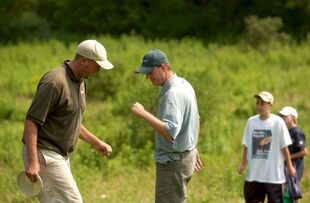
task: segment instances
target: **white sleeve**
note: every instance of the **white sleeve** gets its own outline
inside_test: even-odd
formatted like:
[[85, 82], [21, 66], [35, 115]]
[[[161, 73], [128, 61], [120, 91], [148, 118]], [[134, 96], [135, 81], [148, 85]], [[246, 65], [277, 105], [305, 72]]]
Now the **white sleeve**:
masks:
[[250, 133], [250, 124], [249, 120], [248, 120], [244, 129], [243, 134], [242, 144], [246, 146], [247, 148], [249, 144], [249, 138], [251, 134]]
[[280, 147], [281, 149], [287, 146], [292, 144], [292, 140], [291, 140], [289, 132], [286, 125], [285, 126], [285, 122], [281, 119], [279, 123], [280, 140]]

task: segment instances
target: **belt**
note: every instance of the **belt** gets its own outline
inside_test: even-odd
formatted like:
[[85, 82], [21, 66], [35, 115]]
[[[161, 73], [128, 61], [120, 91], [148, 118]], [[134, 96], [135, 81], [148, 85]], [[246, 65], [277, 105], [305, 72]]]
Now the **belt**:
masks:
[[155, 164], [169, 164], [169, 163], [177, 161], [183, 159], [194, 150], [187, 150], [183, 152], [177, 152], [169, 154], [168, 156], [170, 160], [166, 162], [162, 163], [158, 162]]

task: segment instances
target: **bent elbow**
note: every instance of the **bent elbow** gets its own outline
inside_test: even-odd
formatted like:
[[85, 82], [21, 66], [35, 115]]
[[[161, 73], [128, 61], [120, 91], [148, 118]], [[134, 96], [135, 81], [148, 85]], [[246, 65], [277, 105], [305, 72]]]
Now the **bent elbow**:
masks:
[[304, 150], [304, 156], [307, 156], [308, 155], [308, 151], [306, 147]]

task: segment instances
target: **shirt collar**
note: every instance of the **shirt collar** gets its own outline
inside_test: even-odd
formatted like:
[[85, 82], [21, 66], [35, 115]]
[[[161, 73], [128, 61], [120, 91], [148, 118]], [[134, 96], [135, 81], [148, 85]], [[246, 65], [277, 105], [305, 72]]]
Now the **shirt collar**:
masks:
[[174, 84], [178, 76], [177, 76], [175, 72], [169, 79], [165, 82], [160, 91], [160, 96], [164, 94], [169, 88], [171, 86]]
[[80, 83], [80, 81], [76, 79], [76, 78], [71, 68], [68, 63], [69, 61], [70, 60], [65, 60], [62, 65], [65, 69], [67, 74], [68, 74], [71, 80], [75, 82]]

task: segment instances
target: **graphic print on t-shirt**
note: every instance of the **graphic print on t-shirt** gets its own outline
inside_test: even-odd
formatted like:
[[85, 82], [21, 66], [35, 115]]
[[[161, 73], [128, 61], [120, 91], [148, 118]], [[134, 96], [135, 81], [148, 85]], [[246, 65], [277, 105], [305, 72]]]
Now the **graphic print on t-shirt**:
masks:
[[269, 154], [272, 139], [272, 135], [271, 130], [259, 130], [257, 129], [253, 131], [252, 138], [252, 158], [255, 159], [267, 159]]

